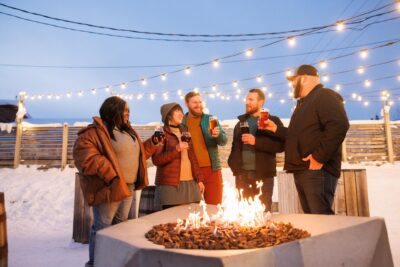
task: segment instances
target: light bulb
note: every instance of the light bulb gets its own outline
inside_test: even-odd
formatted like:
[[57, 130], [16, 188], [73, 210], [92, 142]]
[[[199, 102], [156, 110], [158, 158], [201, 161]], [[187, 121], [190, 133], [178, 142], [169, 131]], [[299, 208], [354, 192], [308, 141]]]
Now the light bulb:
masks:
[[257, 75], [256, 81], [260, 83], [263, 81], [263, 77], [264, 76], [260, 75], [258, 77]]
[[254, 49], [252, 48], [250, 48], [246, 50], [245, 54], [247, 57], [251, 57], [253, 54]]
[[160, 74], [162, 75], [160, 76], [163, 81], [165, 81], [167, 78], [167, 74], [166, 73], [162, 73], [164, 74]]
[[338, 32], [339, 30], [339, 32], [344, 30], [345, 28], [345, 22], [343, 21], [337, 21], [336, 24], [336, 28]]
[[327, 68], [327, 64], [328, 65], [326, 60], [323, 60], [322, 62], [321, 60], [319, 64], [322, 69], [323, 69]]
[[288, 40], [289, 47], [290, 46], [292, 47], [296, 45], [296, 38], [294, 37], [289, 37]]
[[363, 60], [364, 59], [368, 57], [368, 49], [363, 49], [361, 50], [360, 51], [360, 56]]
[[186, 75], [187, 73], [187, 75], [191, 74], [191, 67], [186, 67], [184, 71]]
[[212, 65], [213, 63], [213, 67], [218, 68], [220, 64], [220, 63], [219, 59], [215, 59], [214, 61], [213, 59]]

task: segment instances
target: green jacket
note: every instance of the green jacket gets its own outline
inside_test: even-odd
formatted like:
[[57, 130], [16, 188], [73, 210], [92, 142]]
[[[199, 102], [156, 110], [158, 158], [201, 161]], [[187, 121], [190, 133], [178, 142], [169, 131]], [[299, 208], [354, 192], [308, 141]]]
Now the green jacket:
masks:
[[[209, 154], [212, 166], [212, 170], [215, 171], [221, 169], [221, 165], [218, 152], [218, 145], [220, 146], [224, 146], [227, 142], [227, 136], [225, 132], [223, 130], [221, 126], [218, 121], [218, 126], [220, 130], [220, 134], [217, 138], [213, 138], [209, 130], [209, 117], [212, 115], [206, 114], [202, 114], [201, 119], [200, 126], [202, 130], [202, 134]], [[189, 113], [186, 113], [183, 119], [182, 123], [187, 129], [187, 124], [186, 122], [188, 114]]]

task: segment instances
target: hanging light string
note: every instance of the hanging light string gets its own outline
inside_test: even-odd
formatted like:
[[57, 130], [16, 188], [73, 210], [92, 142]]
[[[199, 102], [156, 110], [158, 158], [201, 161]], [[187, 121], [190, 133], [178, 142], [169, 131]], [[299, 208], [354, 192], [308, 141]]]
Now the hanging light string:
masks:
[[[346, 20], [341, 20], [331, 24], [319, 27], [309, 28], [307, 30], [301, 33], [297, 33], [291, 36], [278, 36], [258, 38], [230, 39], [217, 39], [213, 40], [207, 39], [208, 40], [200, 39], [177, 39], [155, 38], [141, 37], [135, 36], [119, 35], [108, 33], [98, 32], [62, 26], [30, 19], [15, 15], [5, 12], [0, 12], [0, 14], [22, 20], [43, 25], [57, 28], [72, 31], [105, 36], [131, 39], [142, 40], [157, 41], [180, 42], [185, 42], [189, 43], [198, 42], [205, 42], [209, 43], [216, 42], [235, 42], [252, 41], [267, 40], [276, 39], [281, 41], [288, 40], [292, 42], [296, 40], [294, 37], [311, 35], [324, 33], [329, 32], [334, 30], [329, 28], [336, 27], [336, 31], [343, 31], [346, 25], [355, 25], [363, 23], [369, 19], [390, 14], [396, 12], [396, 9], [395, 9], [381, 13], [372, 15], [365, 18], [360, 19], [353, 21], [354, 17]], [[361, 28], [353, 27], [348, 27], [349, 30], [356, 30], [361, 31], [370, 26], [373, 25], [384, 22], [389, 21], [389, 20], [383, 20], [381, 21], [376, 21], [373, 23], [368, 24]], [[390, 20], [400, 19], [397, 17], [395, 17]]]
[[[371, 51], [396, 45], [400, 43], [400, 39], [394, 40], [386, 43], [371, 47], [361, 50], [357, 50], [349, 53], [324, 60], [326, 62], [331, 62], [336, 60], [354, 55], [361, 52], [359, 51]], [[284, 73], [288, 70], [279, 70], [281, 71], [276, 71], [268, 73], [260, 74], [251, 77], [235, 80], [238, 82], [248, 81], [256, 79], [259, 80], [261, 76], [262, 80], [266, 77]], [[133, 82], [141, 81], [142, 86], [146, 86], [149, 79], [153, 79], [159, 77], [168, 77], [168, 75], [177, 72], [178, 70], [176, 71], [164, 73], [160, 75], [155, 75], [147, 78], [137, 79]], [[131, 83], [134, 81], [128, 81], [130, 82], [125, 82], [118, 84], [111, 85], [99, 88], [100, 90], [103, 89], [107, 91], [105, 92], [110, 92], [112, 88], [116, 87], [120, 87], [125, 90], [129, 83]], [[208, 88], [212, 87], [214, 85], [221, 86], [233, 83], [231, 81], [227, 81], [225, 82], [215, 83], [204, 86], [200, 86], [201, 89]], [[85, 91], [91, 91], [94, 89], [90, 89], [86, 90], [80, 90], [76, 93], [80, 96], [83, 95]], [[67, 94], [74, 94], [70, 90]], [[280, 85], [285, 83], [279, 83], [275, 85]], [[318, 64], [318, 62], [314, 62], [313, 64]], [[343, 72], [349, 72], [348, 70]], [[45, 93], [41, 95], [46, 95]], [[63, 94], [58, 94], [61, 95]]]
[[[107, 66], [78, 66], [56, 65], [40, 65], [22, 64], [18, 64], [0, 63], [0, 67], [10, 67], [33, 68], [60, 69], [135, 69], [158, 68], [173, 67], [177, 67], [194, 66], [200, 63], [173, 64], [146, 65]], [[384, 40], [375, 42], [361, 44], [338, 48], [314, 51], [301, 53], [278, 55], [274, 56], [260, 57], [254, 57], [256, 58], [249, 57], [245, 59], [229, 60], [221, 61], [220, 64], [231, 64], [245, 62], [262, 61], [274, 59], [289, 58], [308, 55], [317, 54], [328, 52], [340, 51], [355, 48], [364, 48], [368, 46], [385, 43], [389, 44], [393, 42], [400, 41], [400, 39], [392, 39], [388, 40]]]
[[[106, 30], [121, 32], [127, 32], [136, 34], [151, 35], [161, 36], [180, 37], [196, 37], [211, 38], [230, 37], [228, 38], [247, 37], [261, 36], [272, 35], [283, 35], [316, 30], [317, 29], [325, 28], [326, 26], [319, 26], [310, 28], [298, 29], [293, 30], [272, 32], [252, 33], [226, 34], [194, 34], [172, 33], [154, 32], [138, 30], [130, 29], [117, 28], [113, 27], [96, 25], [88, 23], [81, 22], [59, 18], [34, 12], [1, 3], [0, 2], [0, 6], [17, 11], [25, 13], [30, 15], [37, 16], [47, 19], [62, 22], [88, 27]], [[394, 6], [396, 11], [396, 3], [390, 3], [380, 7], [367, 11], [358, 15], [353, 16], [349, 18], [338, 21], [341, 22], [345, 22], [349, 23], [354, 20], [359, 19], [367, 15], [372, 14], [381, 10]], [[338, 23], [334, 23], [327, 26], [333, 27], [336, 27]]]

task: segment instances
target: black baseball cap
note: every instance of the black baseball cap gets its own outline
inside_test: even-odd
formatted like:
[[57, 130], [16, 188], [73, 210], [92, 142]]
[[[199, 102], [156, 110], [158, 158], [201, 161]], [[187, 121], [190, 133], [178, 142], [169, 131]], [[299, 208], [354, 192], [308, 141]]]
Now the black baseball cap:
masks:
[[296, 70], [294, 75], [287, 76], [287, 80], [292, 81], [297, 76], [302, 75], [306, 75], [319, 77], [318, 70], [314, 67], [311, 65], [300, 65]]

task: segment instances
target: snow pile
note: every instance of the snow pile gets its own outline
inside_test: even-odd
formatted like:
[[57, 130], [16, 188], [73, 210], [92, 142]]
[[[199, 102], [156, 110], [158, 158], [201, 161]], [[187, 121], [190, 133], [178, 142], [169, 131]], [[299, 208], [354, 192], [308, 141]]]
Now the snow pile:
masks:
[[[83, 266], [88, 258], [88, 246], [72, 242], [73, 209], [75, 169], [68, 168], [63, 171], [57, 169], [37, 170], [37, 166], [21, 166], [16, 169], [0, 168], [0, 192], [5, 192], [6, 204], [9, 252], [9, 267], [28, 266], [55, 266], [60, 267]], [[347, 164], [342, 167], [355, 169], [362, 168], [367, 168], [369, 202], [371, 216], [380, 216], [385, 218], [395, 264], [400, 265], [400, 215], [398, 211], [400, 204], [400, 180], [397, 175], [400, 171], [400, 163], [392, 164], [370, 163], [361, 165], [353, 165]], [[224, 180], [230, 183], [234, 183], [234, 177], [229, 169], [223, 169]], [[155, 168], [151, 167], [149, 171], [150, 182], [154, 184]], [[273, 199], [277, 201], [277, 194], [275, 190]]]

